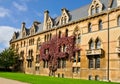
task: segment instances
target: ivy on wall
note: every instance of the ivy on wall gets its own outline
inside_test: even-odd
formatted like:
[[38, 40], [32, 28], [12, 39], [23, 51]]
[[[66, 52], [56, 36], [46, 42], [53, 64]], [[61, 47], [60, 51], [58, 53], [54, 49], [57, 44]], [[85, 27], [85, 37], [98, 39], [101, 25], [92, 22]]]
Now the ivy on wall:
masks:
[[[63, 35], [64, 36], [60, 38], [56, 35], [54, 36], [53, 37], [50, 41], [46, 42], [45, 42], [41, 45], [40, 52], [41, 60], [43, 60], [48, 61], [49, 65], [49, 69], [53, 72], [54, 72], [58, 69], [57, 68], [58, 59], [67, 59], [72, 60], [72, 59], [74, 52], [78, 51], [76, 50], [80, 50], [79, 49], [75, 47], [75, 36], [72, 36], [66, 37]], [[65, 51], [61, 51], [61, 47], [64, 46], [65, 46]]]

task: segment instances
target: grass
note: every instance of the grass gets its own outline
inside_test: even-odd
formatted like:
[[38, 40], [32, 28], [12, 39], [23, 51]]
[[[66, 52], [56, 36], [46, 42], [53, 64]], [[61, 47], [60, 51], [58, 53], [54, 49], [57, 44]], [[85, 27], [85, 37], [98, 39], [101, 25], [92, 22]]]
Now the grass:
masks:
[[117, 83], [107, 82], [93, 81], [84, 80], [74, 79], [59, 78], [52, 77], [48, 77], [35, 75], [30, 75], [21, 73], [17, 73], [5, 72], [0, 72], [0, 77], [11, 79], [20, 81], [25, 82], [32, 84], [119, 84]]

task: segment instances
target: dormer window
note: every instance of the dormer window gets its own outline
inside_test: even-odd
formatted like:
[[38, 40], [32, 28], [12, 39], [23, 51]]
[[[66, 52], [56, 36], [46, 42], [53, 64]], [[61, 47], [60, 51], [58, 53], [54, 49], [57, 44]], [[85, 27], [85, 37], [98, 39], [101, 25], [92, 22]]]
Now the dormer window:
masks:
[[99, 5], [97, 5], [96, 8], [96, 13], [99, 13]]
[[62, 16], [61, 21], [61, 25], [64, 24], [64, 20]]
[[91, 9], [91, 14], [92, 16], [95, 12], [95, 10], [93, 6]]
[[88, 13], [90, 14], [88, 15], [93, 15], [97, 13], [100, 13], [101, 12], [103, 7], [102, 3], [98, 0], [93, 0], [92, 4], [90, 5]]
[[67, 17], [65, 16], [66, 17], [62, 17], [61, 20], [61, 25], [68, 23], [67, 22]]
[[34, 29], [31, 29], [31, 35], [34, 35]]
[[52, 27], [52, 25], [50, 21], [48, 24], [47, 22], [47, 29], [51, 29]]
[[64, 7], [62, 10], [62, 14], [60, 18], [60, 25], [62, 25], [68, 23], [68, 22], [70, 18], [68, 13], [68, 9], [67, 11]]
[[47, 21], [46, 27], [48, 28], [46, 29], [51, 29], [53, 25], [53, 22], [51, 17], [49, 17]]
[[67, 17], [65, 15], [64, 20], [65, 25], [67, 22]]

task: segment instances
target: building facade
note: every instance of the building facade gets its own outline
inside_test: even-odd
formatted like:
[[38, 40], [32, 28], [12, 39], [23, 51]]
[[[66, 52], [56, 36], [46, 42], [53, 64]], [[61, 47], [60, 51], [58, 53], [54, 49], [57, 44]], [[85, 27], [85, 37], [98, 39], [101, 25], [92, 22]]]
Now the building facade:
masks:
[[49, 15], [49, 11], [45, 11], [44, 14], [44, 22], [42, 22], [34, 21], [31, 27], [32, 28], [27, 29], [24, 22], [23, 22], [21, 27], [21, 31], [17, 32], [14, 33], [12, 38], [10, 42], [11, 47], [12, 47], [19, 53], [20, 69], [22, 71], [28, 74], [33, 74], [58, 77], [73, 78], [81, 79], [96, 80], [106, 81], [108, 80], [113, 81], [120, 82], [120, 75], [119, 77], [120, 71], [120, 0], [91, 0], [93, 1], [89, 4], [72, 11], [70, 11], [65, 8], [61, 9], [61, 15], [55, 18], [50, 17]]

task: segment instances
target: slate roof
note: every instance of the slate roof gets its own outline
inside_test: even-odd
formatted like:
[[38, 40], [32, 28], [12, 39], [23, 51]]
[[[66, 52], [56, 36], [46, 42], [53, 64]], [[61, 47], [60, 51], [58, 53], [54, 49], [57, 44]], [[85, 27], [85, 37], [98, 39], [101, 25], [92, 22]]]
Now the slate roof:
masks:
[[[88, 10], [91, 3], [89, 4], [84, 6], [72, 11], [68, 12], [70, 16], [70, 21], [68, 22], [76, 21], [83, 18], [87, 18], [88, 16]], [[103, 11], [109, 10], [108, 9], [108, 5], [110, 0], [100, 0], [103, 5]], [[42, 23], [40, 25], [39, 23], [36, 33], [37, 34], [43, 31], [43, 23]], [[60, 18], [60, 17], [59, 15], [58, 17], [57, 17], [53, 19], [54, 21], [53, 20], [54, 24], [55, 25], [57, 26]], [[117, 0], [113, 0], [113, 4], [112, 2], [111, 8], [116, 8], [117, 6]], [[20, 33], [16, 35], [18, 35], [17, 38], [18, 39], [22, 38], [22, 35], [21, 34], [23, 33], [19, 32]], [[26, 29], [27, 33], [28, 34], [29, 34], [29, 30], [31, 29]], [[54, 27], [53, 26], [53, 28], [54, 28]]]

